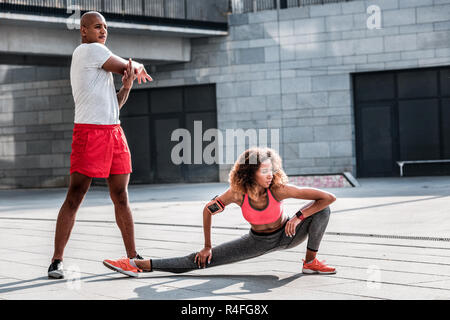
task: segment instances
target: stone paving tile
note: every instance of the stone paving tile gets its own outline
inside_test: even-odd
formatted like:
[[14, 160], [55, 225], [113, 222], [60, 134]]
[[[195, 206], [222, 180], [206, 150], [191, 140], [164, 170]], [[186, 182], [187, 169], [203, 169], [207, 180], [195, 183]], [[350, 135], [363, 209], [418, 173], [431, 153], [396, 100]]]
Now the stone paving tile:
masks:
[[53, 290], [51, 291], [41, 290], [37, 293], [35, 292], [23, 293], [19, 293], [4, 295], [9, 300], [110, 300], [115, 299], [109, 296], [99, 295], [90, 293], [73, 290]]
[[353, 282], [349, 284], [341, 284], [322, 288], [318, 287], [310, 290], [318, 292], [336, 293], [337, 294], [341, 293], [346, 294], [357, 294], [363, 296], [368, 296], [376, 298], [403, 300], [418, 300], [441, 299], [447, 300], [450, 299], [450, 290], [444, 290], [428, 288], [423, 288], [406, 286], [394, 284], [381, 284], [380, 286], [376, 284], [369, 285], [365, 282]]
[[442, 281], [420, 282], [413, 282], [411, 283], [420, 286], [424, 286], [430, 288], [445, 289], [449, 291], [450, 291], [450, 279]]

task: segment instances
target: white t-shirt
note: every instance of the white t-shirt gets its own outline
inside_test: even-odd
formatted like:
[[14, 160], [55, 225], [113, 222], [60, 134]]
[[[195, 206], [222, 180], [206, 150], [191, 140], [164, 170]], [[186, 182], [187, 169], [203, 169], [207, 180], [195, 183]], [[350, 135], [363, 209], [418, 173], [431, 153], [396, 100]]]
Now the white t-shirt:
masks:
[[86, 124], [99, 124], [103, 125], [120, 124], [119, 115], [119, 107], [112, 73], [102, 69], [102, 65], [112, 56], [112, 52], [104, 45], [99, 43], [83, 43], [76, 48], [73, 53], [70, 72], [71, 85], [75, 104], [75, 123]]

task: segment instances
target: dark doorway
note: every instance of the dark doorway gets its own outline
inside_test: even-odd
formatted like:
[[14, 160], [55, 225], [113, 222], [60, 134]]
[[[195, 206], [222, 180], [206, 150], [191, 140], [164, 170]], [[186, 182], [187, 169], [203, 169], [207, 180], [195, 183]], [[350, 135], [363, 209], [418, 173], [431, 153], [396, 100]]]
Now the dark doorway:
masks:
[[[399, 168], [395, 161], [450, 159], [450, 67], [438, 67], [418, 69], [354, 74], [353, 78], [357, 164], [357, 177], [399, 176]], [[404, 166], [405, 176], [440, 175], [450, 174], [450, 164], [413, 164]]]
[[[181, 141], [171, 141], [172, 131], [181, 128], [187, 129], [191, 135], [192, 151], [194, 147], [194, 121], [201, 121], [202, 129], [201, 135], [208, 129], [217, 127], [215, 85], [200, 85], [192, 86], [133, 90], [130, 94], [129, 100], [121, 111], [121, 123], [126, 135], [132, 156], [133, 171], [130, 182], [134, 184], [147, 183], [205, 182], [215, 182], [219, 180], [218, 164], [194, 164], [193, 154], [191, 164], [174, 164], [171, 157], [172, 149]], [[202, 142], [204, 147], [212, 142]]]

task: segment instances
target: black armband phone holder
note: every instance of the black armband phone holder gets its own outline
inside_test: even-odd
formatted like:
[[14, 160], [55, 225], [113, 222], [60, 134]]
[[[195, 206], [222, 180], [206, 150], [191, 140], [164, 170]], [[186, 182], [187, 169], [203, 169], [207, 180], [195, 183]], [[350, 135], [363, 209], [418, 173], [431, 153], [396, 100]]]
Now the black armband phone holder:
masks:
[[213, 215], [221, 212], [224, 210], [225, 206], [220, 200], [218, 197], [219, 196], [215, 196], [206, 206], [207, 209], [211, 215]]

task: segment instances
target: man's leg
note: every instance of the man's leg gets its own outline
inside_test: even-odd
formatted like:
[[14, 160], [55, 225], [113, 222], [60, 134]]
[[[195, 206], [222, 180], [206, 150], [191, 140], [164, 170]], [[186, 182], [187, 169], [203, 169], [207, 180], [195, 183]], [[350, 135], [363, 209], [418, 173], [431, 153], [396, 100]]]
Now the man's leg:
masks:
[[116, 175], [110, 175], [107, 179], [111, 199], [114, 205], [116, 222], [121, 232], [128, 258], [135, 258], [137, 254], [135, 246], [134, 231], [134, 224], [128, 198], [128, 186], [130, 174], [120, 174]]
[[52, 259], [52, 263], [55, 259], [63, 260], [63, 253], [70, 236], [74, 224], [77, 211], [87, 192], [91, 184], [92, 178], [76, 172], [73, 172], [70, 177], [70, 183], [67, 195], [58, 215], [55, 234], [55, 243], [54, 254]]

